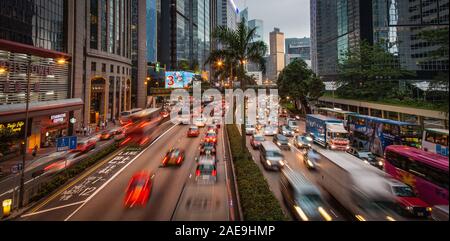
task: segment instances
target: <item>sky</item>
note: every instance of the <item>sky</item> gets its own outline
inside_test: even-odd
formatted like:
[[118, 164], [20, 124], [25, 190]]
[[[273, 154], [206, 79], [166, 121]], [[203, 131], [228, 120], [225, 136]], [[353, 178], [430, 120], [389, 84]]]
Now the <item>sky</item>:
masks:
[[248, 7], [249, 15], [249, 19], [260, 19], [264, 21], [265, 42], [269, 43], [269, 32], [273, 31], [274, 27], [278, 27], [284, 33], [286, 38], [299, 37], [310, 37], [310, 0], [234, 0], [239, 9], [242, 10], [246, 7]]

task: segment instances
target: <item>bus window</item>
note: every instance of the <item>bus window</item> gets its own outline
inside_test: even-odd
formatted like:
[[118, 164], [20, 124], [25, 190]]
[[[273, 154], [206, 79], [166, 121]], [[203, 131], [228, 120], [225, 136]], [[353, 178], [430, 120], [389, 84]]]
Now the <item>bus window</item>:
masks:
[[435, 143], [443, 146], [448, 146], [448, 136], [446, 135], [437, 135], [435, 139]]
[[434, 133], [430, 132], [427, 132], [426, 135], [426, 140], [427, 142], [436, 143], [435, 141], [435, 137]]

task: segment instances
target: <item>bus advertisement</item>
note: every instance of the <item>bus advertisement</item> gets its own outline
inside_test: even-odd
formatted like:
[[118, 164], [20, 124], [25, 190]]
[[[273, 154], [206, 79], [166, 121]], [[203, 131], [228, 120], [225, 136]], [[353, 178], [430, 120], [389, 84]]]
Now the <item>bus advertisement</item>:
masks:
[[386, 148], [385, 159], [385, 172], [400, 181], [412, 187], [420, 198], [431, 205], [448, 205], [449, 201], [448, 197], [449, 189], [449, 163], [447, 158], [443, 156], [412, 147], [392, 145]]
[[438, 154], [444, 156], [448, 157], [449, 155], [449, 141], [448, 143], [449, 130], [441, 129], [433, 129], [429, 128], [431, 129], [425, 129], [422, 140], [422, 149], [426, 151]]
[[387, 146], [394, 145], [403, 145], [420, 148], [421, 144], [422, 134], [420, 126], [416, 124], [385, 119], [363, 115], [355, 114], [348, 115], [347, 128], [350, 133], [350, 144], [356, 148], [363, 150], [367, 150], [380, 157], [384, 155], [384, 151]]

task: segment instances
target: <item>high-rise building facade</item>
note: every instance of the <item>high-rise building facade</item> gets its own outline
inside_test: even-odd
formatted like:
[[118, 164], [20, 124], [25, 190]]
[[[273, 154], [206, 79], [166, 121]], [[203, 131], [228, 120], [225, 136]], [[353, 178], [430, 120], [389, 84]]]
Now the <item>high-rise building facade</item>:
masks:
[[312, 67], [315, 72], [325, 80], [333, 80], [337, 78], [337, 74], [338, 62], [342, 60], [346, 51], [359, 45], [362, 40], [373, 43], [372, 10], [372, 1], [348, 0], [339, 0], [335, 1], [329, 0], [321, 1], [315, 0], [311, 0], [311, 30], [312, 52], [313, 56]]
[[239, 11], [239, 22], [245, 21], [244, 22], [247, 27], [248, 26], [249, 14], [248, 8], [243, 9], [245, 10]]
[[285, 40], [285, 44], [286, 54], [300, 55], [299, 56], [300, 58], [304, 60], [310, 60], [311, 58], [310, 51], [311, 53], [311, 43], [310, 38], [305, 37], [303, 38], [288, 38]]
[[345, 51], [358, 46], [362, 40], [375, 44], [384, 40], [386, 49], [398, 57], [402, 67], [415, 73], [417, 79], [425, 80], [430, 79], [439, 71], [448, 70], [448, 60], [428, 60], [430, 52], [437, 48], [434, 43], [430, 43], [420, 38], [422, 31], [445, 27], [448, 28], [449, 23], [448, 19], [449, 5], [449, 0], [413, 0], [409, 1], [385, 0], [340, 0], [336, 1], [330, 0], [311, 0], [311, 18], [312, 60], [313, 70], [325, 80], [335, 80], [337, 76], [337, 63], [343, 60]]
[[239, 11], [234, 1], [235, 0], [218, 0], [217, 6], [218, 18], [218, 24], [221, 26], [225, 26], [231, 29], [236, 29], [239, 15]]
[[423, 80], [432, 79], [437, 72], [442, 71], [448, 71], [448, 60], [438, 59], [430, 60], [430, 53], [436, 49], [435, 43], [430, 43], [421, 38], [420, 35], [424, 30], [429, 30], [449, 27], [449, 0], [422, 0], [400, 1], [390, 0], [386, 1], [376, 0], [372, 0], [373, 10], [373, 36], [375, 42], [385, 41], [388, 50], [399, 58], [402, 67], [408, 70], [415, 72], [418, 79]]
[[254, 41], [265, 41], [264, 23], [263, 20], [255, 19], [248, 21], [248, 27], [251, 29], [256, 28], [256, 32], [255, 37], [253, 40]]
[[[69, 42], [72, 42], [73, 59], [72, 64], [73, 68], [74, 90], [75, 97], [82, 98], [85, 104], [82, 112], [75, 112], [78, 128], [93, 126], [98, 126], [100, 122], [117, 119], [123, 111], [131, 109], [134, 105], [138, 107], [144, 107], [146, 97], [136, 91], [133, 97], [132, 88], [141, 89], [138, 85], [144, 85], [143, 81], [132, 80], [132, 56], [139, 54], [139, 58], [145, 57], [145, 0], [70, 0], [69, 1], [71, 11], [69, 15], [69, 32], [74, 32]], [[136, 18], [136, 1], [143, 7], [139, 9], [140, 18]], [[138, 33], [133, 31], [140, 27], [144, 28]], [[142, 69], [145, 71], [145, 66], [138, 66]], [[138, 86], [133, 87], [132, 81]], [[135, 52], [137, 47], [140, 52]], [[138, 37], [140, 42], [135, 41]]]
[[[83, 101], [79, 98], [75, 98], [73, 92], [73, 84], [70, 69], [71, 62], [74, 57], [69, 40], [71, 35], [67, 30], [69, 9], [69, 3], [64, 0], [47, 1], [41, 0], [34, 1], [26, 0], [3, 0], [0, 4], [0, 132], [7, 128], [14, 134], [12, 145], [6, 153], [0, 153], [4, 157], [21, 149], [20, 144], [26, 131], [29, 140], [25, 144], [28, 149], [44, 147], [55, 141], [57, 137], [70, 134], [73, 130], [73, 126], [69, 121], [73, 116], [73, 111], [83, 108]], [[25, 129], [27, 93], [29, 93], [28, 129]]]
[[146, 0], [146, 36], [147, 42], [146, 40], [147, 50], [147, 61], [151, 63], [156, 62], [157, 60], [157, 28], [158, 24], [157, 17], [158, 19], [157, 2], [159, 0]]
[[209, 54], [211, 44], [210, 41], [210, 0], [172, 0], [168, 1], [161, 1], [161, 33], [158, 41], [161, 43], [159, 50], [161, 53], [159, 61], [171, 70], [176, 70], [188, 67], [191, 70], [203, 70], [207, 67], [203, 64]]
[[270, 32], [270, 58], [269, 56], [270, 61], [268, 71], [268, 78], [273, 81], [277, 80], [279, 73], [284, 69], [285, 65], [285, 40], [284, 33], [281, 32], [279, 28], [274, 28], [274, 31]]

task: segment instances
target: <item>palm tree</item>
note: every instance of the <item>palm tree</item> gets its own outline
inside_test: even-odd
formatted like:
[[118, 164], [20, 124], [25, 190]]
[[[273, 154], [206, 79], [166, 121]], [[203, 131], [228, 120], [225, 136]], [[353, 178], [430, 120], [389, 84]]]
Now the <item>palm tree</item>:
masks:
[[[256, 28], [251, 29], [245, 25], [246, 19], [243, 19], [238, 25], [236, 31], [225, 26], [220, 26], [212, 33], [213, 40], [217, 41], [217, 45], [222, 46], [218, 50], [213, 50], [206, 62], [215, 65], [219, 60], [229, 64], [231, 80], [236, 75], [241, 82], [241, 87], [244, 92], [246, 90], [247, 80], [250, 78], [245, 78], [246, 73], [245, 69], [245, 65], [250, 62], [258, 64], [264, 74], [266, 70], [264, 56], [266, 55], [268, 48], [266, 44], [262, 41], [253, 41], [256, 35]], [[246, 119], [245, 114], [245, 102], [244, 100], [243, 115], [243, 122], [241, 126], [242, 144], [244, 149], [246, 147], [245, 122]]]

